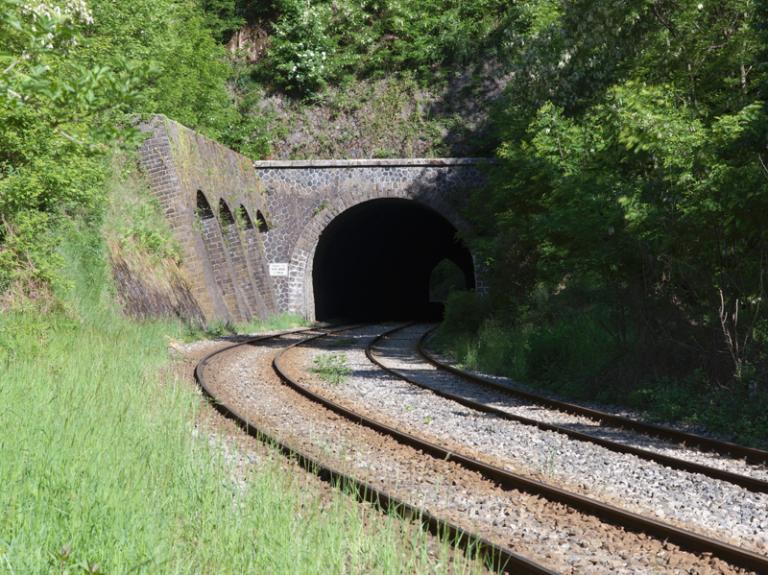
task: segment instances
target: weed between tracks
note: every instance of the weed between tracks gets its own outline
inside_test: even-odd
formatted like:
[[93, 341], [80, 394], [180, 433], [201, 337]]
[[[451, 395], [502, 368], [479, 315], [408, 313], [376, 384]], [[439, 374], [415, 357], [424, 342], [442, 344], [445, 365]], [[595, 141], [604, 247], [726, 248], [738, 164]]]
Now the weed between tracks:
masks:
[[346, 355], [338, 353], [324, 353], [314, 357], [313, 362], [314, 367], [310, 370], [319, 376], [323, 380], [332, 385], [341, 385], [351, 373], [352, 369], [348, 367]]
[[185, 328], [172, 322], [131, 323], [111, 309], [101, 250], [77, 244], [65, 255], [78, 264], [70, 276], [78, 280], [77, 296], [62, 313], [44, 316], [33, 311], [0, 314], [0, 573], [362, 573], [469, 572], [478, 566], [458, 561], [446, 545], [431, 545], [425, 535], [400, 521], [364, 511], [349, 498], [338, 493], [323, 503], [278, 465], [249, 466], [247, 482], [239, 484], [231, 463], [220, 448], [191, 431], [201, 400], [188, 383], [157, 376], [168, 361], [167, 337], [182, 337]]

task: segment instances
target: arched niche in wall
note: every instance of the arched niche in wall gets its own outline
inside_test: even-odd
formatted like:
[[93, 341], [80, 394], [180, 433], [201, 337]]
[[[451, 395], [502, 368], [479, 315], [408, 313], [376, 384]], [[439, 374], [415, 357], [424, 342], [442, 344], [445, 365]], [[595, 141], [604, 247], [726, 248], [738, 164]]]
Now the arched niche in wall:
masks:
[[238, 220], [240, 224], [244, 230], [250, 230], [254, 228], [254, 225], [247, 210], [242, 204], [237, 208]]
[[269, 224], [267, 220], [261, 211], [257, 209], [256, 217], [256, 221], [259, 233], [265, 233], [269, 231], [271, 226]]
[[205, 195], [202, 190], [198, 190], [196, 197], [196, 213], [199, 219], [204, 220], [214, 218], [214, 214], [212, 209]]
[[228, 226], [233, 225], [235, 222], [233, 215], [229, 207], [223, 198], [219, 200], [219, 216], [223, 225]]

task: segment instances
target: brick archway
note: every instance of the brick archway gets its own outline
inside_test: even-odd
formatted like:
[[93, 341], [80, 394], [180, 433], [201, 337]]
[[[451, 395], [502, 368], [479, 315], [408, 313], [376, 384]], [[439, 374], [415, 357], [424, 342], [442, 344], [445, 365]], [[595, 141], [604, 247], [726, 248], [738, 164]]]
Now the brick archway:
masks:
[[[323, 210], [322, 217], [314, 218], [302, 231], [292, 250], [288, 264], [287, 293], [287, 310], [297, 313], [311, 321], [315, 320], [315, 309], [313, 271], [314, 257], [321, 235], [328, 225], [338, 217], [352, 208], [371, 201], [391, 199], [409, 200], [431, 209], [447, 221], [460, 233], [468, 233], [471, 227], [462, 217], [448, 206], [440, 204], [436, 206], [422, 200], [415, 194], [411, 194], [405, 191], [395, 194], [382, 194], [373, 189], [352, 199], [342, 197], [331, 203]], [[474, 277], [479, 277], [476, 259], [473, 253]]]

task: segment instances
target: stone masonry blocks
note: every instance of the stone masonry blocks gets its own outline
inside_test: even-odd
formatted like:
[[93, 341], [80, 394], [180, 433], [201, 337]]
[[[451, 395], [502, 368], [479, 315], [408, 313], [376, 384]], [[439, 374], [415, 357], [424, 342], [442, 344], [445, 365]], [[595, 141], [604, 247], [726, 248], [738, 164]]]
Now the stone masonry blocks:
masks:
[[[192, 295], [208, 321], [240, 321], [263, 315], [277, 307], [271, 284], [265, 280], [267, 265], [261, 243], [257, 238], [242, 245], [231, 237], [223, 238], [220, 215], [214, 211], [213, 222], [202, 221], [197, 210], [198, 192], [202, 193], [210, 206], [218, 206], [221, 200], [231, 207], [242, 206], [249, 213], [266, 210], [266, 199], [251, 160], [163, 116], [155, 116], [140, 127], [148, 136], [140, 150], [140, 163], [153, 193], [158, 199], [171, 229], [182, 250], [183, 270], [189, 279]], [[238, 244], [241, 250], [247, 250], [243, 258], [238, 252]], [[251, 264], [243, 266], [240, 259], [247, 260]]]
[[[163, 116], [157, 116], [141, 126], [148, 135], [140, 151], [141, 166], [183, 251], [183, 268], [190, 282], [192, 294], [207, 320], [240, 321], [284, 311], [297, 313], [314, 320], [314, 300], [312, 270], [315, 248], [322, 232], [338, 215], [360, 203], [385, 198], [401, 198], [418, 202], [438, 212], [460, 232], [469, 231], [468, 223], [460, 216], [470, 189], [483, 183], [486, 160], [470, 158], [439, 159], [267, 161], [255, 162]], [[269, 264], [283, 263], [288, 265], [288, 276], [269, 276]], [[203, 219], [198, 212], [197, 200], [200, 192], [213, 208]], [[226, 205], [236, 217], [233, 224], [229, 213], [223, 222], [218, 205]], [[264, 216], [269, 230], [264, 230], [255, 217], [258, 212]], [[476, 265], [476, 285], [482, 290], [482, 272]], [[246, 222], [239, 221], [244, 213]]]
[[[268, 209], [274, 228], [267, 233], [264, 245], [269, 263], [288, 263], [289, 277], [274, 278], [279, 309], [297, 313], [314, 320], [312, 268], [315, 247], [325, 227], [338, 215], [357, 204], [377, 199], [396, 198], [413, 200], [432, 208], [454, 225], [459, 232], [469, 231], [469, 226], [460, 215], [470, 189], [482, 183], [484, 179], [483, 164], [489, 164], [485, 159], [445, 159], [441, 160], [356, 160], [255, 162], [256, 171], [266, 189]], [[477, 285], [483, 285], [478, 276]]]

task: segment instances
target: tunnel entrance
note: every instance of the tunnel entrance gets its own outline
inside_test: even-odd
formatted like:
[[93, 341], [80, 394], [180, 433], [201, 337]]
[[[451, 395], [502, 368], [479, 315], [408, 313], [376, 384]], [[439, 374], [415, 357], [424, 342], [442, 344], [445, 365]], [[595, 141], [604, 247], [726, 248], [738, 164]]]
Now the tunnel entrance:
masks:
[[321, 234], [315, 252], [312, 273], [316, 319], [322, 321], [336, 320], [357, 321], [398, 320], [404, 319], [438, 320], [442, 313], [442, 302], [430, 302], [430, 280], [436, 265], [447, 259], [462, 271], [466, 288], [473, 288], [475, 284], [472, 259], [469, 251], [456, 237], [457, 229], [437, 212], [413, 200], [395, 199], [381, 199], [366, 202], [346, 210], [334, 219]]

